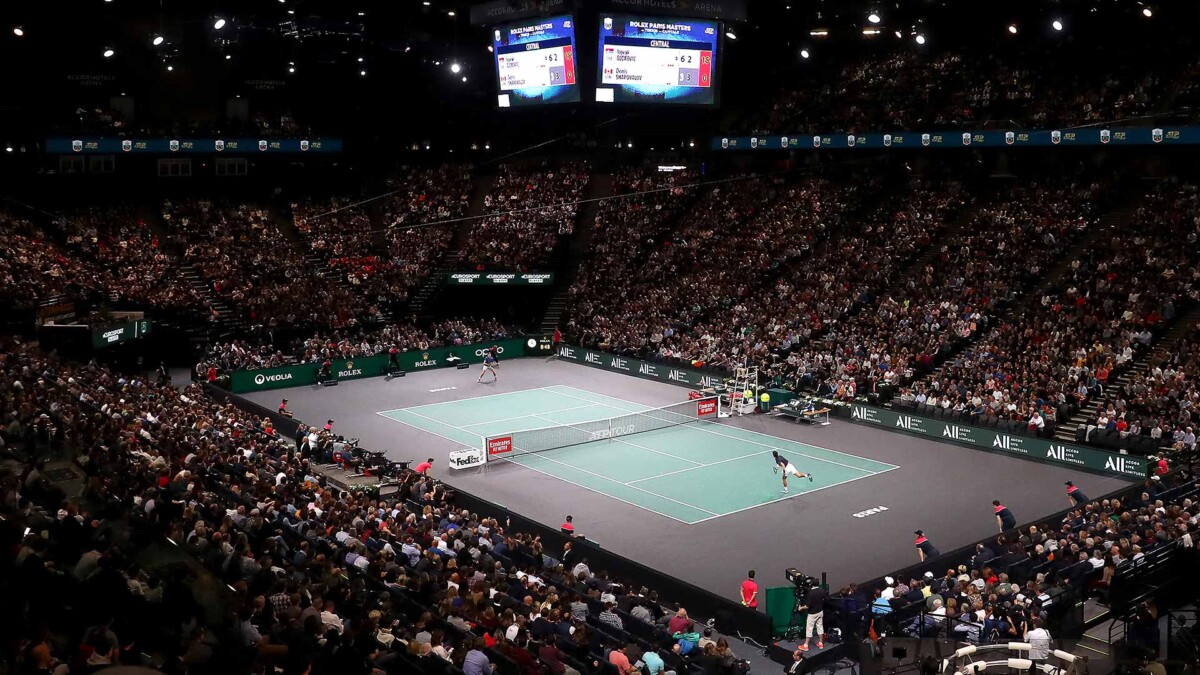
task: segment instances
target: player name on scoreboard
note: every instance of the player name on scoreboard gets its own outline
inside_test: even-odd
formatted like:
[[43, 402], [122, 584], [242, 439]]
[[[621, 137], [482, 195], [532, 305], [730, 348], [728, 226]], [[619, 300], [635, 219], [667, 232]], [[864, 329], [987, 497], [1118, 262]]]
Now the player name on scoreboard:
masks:
[[602, 84], [631, 84], [671, 86], [710, 87], [712, 82], [712, 51], [708, 49], [697, 49], [698, 44], [694, 42], [620, 37], [613, 36], [606, 39], [604, 47], [602, 75]]
[[570, 38], [552, 38], [544, 40], [511, 45], [501, 48], [497, 56], [497, 62], [501, 91], [507, 91], [528, 87], [543, 87], [573, 85], [576, 80], [573, 49]]

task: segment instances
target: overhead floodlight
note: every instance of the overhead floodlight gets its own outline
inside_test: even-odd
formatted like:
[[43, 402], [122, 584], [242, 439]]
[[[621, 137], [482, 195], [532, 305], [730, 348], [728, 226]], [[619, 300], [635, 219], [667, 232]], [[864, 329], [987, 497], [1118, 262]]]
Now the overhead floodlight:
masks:
[[880, 34], [880, 29], [876, 28], [864, 28], [861, 33], [866, 36], [871, 36]]
[[1062, 31], [1064, 26], [1060, 19], [1055, 19], [1052, 23], [1052, 28], [1056, 31]]
[[915, 39], [916, 43], [919, 45], [923, 45], [926, 43], [926, 39], [924, 35], [918, 34]]
[[1153, 16], [1153, 12], [1151, 8], [1147, 7], [1145, 7], [1142, 11], [1143, 16], [1147, 18], [1151, 18]]
[[357, 62], [361, 63], [364, 61], [364, 57], [361, 57], [361, 56], [357, 58]]
[[288, 71], [290, 73], [295, 73], [296, 71], [295, 67], [293, 66], [289, 66]]
[[17, 37], [22, 37], [26, 34], [22, 27], [17, 26], [12, 29], [13, 34]]
[[231, 60], [232, 56], [233, 55], [227, 54], [224, 56], [225, 60]]
[[448, 11], [448, 17], [452, 17], [456, 16], [456, 12], [452, 10]]
[[1009, 33], [1014, 35], [1018, 33], [1018, 28], [1016, 24], [1010, 24], [1007, 29]]
[[213, 25], [214, 30], [221, 30], [226, 24], [226, 20], [222, 18], [218, 18]]
[[904, 36], [903, 35], [901, 31], [898, 30], [893, 32], [896, 38], [900, 39]]
[[689, 146], [690, 148], [694, 148], [695, 146], [695, 142], [693, 141], [689, 141]]
[[800, 52], [800, 56], [804, 59], [809, 59], [810, 57], [810, 52], [806, 49], [802, 49]]
[[110, 48], [106, 48], [103, 52], [103, 56], [106, 58], [110, 58], [115, 55], [115, 51], [114, 50]]
[[359, 76], [364, 77], [367, 75], [367, 71], [365, 70], [360, 70]]
[[737, 39], [737, 35], [731, 30], [727, 30], [726, 34], [726, 37], [732, 40], [736, 40]]
[[492, 45], [488, 45], [487, 47], [487, 51], [491, 52], [490, 53], [494, 52], [494, 49]]
[[8, 153], [12, 153], [14, 150], [13, 146], [9, 145], [6, 145], [5, 150]]
[[457, 73], [461, 72], [461, 65], [455, 62], [450, 65], [450, 69], [453, 73], [457, 74]]
[[172, 72], [174, 68], [173, 69], [173, 65], [169, 65], [165, 68], [168, 72]]
[[164, 36], [158, 35], [153, 38], [152, 43], [154, 46], [158, 46], [162, 44], [165, 40]]
[[868, 17], [868, 21], [873, 24], [878, 24], [881, 20], [880, 16], [876, 13], [871, 13]]
[[810, 31], [810, 36], [815, 37], [826, 37], [830, 32], [826, 29], [815, 29]]
[[461, 78], [463, 83], [465, 83], [468, 81], [468, 77], [466, 76], [464, 76]]

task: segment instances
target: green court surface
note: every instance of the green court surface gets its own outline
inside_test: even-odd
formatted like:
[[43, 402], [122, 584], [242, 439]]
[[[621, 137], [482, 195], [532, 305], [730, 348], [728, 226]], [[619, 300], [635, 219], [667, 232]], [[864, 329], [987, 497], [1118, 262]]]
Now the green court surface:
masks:
[[[710, 421], [705, 421], [535, 453], [510, 455], [505, 460], [684, 523], [694, 524], [883, 473], [897, 466]], [[484, 437], [537, 428], [609, 418], [652, 408], [569, 386], [560, 385], [385, 411], [378, 414], [469, 447], [482, 449]], [[789, 494], [782, 493], [780, 477], [772, 472], [772, 449], [788, 457], [801, 472], [813, 474], [813, 480], [789, 478]]]

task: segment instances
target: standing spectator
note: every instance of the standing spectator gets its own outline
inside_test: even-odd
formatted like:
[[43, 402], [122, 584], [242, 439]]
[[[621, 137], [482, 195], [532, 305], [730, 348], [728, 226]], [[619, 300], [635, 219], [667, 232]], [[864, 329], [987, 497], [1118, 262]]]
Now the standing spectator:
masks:
[[753, 609], [757, 609], [757, 602], [758, 586], [755, 580], [755, 570], [750, 570], [745, 581], [741, 585], [741, 601], [743, 606]]
[[1045, 663], [1050, 655], [1052, 646], [1051, 642], [1052, 638], [1049, 632], [1044, 625], [1044, 621], [1040, 618], [1034, 618], [1033, 623], [1034, 629], [1027, 634], [1026, 641], [1031, 645], [1030, 654], [1030, 659], [1033, 661], [1035, 670], [1041, 664]]
[[562, 534], [573, 537], [574, 535], [573, 516], [568, 514], [560, 527], [560, 530]]
[[415, 467], [414, 471], [419, 474], [424, 475], [428, 475], [429, 471], [431, 471], [434, 462], [434, 458], [430, 457], [425, 461], [420, 463]]

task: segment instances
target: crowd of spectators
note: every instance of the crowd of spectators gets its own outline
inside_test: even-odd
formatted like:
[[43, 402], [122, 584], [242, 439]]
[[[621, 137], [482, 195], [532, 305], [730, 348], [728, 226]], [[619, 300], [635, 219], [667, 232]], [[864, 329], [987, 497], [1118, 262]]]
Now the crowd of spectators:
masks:
[[98, 207], [69, 213], [56, 220], [55, 225], [64, 233], [66, 248], [85, 263], [92, 277], [90, 282], [100, 292], [114, 299], [123, 299], [158, 308], [204, 311], [206, 306], [203, 296], [178, 273], [178, 259], [163, 249], [149, 224], [139, 217], [131, 204], [106, 208]]
[[[1192, 472], [1186, 466], [1184, 471], [1147, 479], [1127, 497], [1080, 502], [1060, 520], [1038, 523], [1004, 532], [992, 542], [979, 543], [968, 561], [941, 569], [935, 561], [922, 566], [930, 571], [888, 576], [874, 588], [844, 588], [834, 600], [844, 619], [874, 621], [877, 632], [893, 634], [897, 631], [919, 637], [949, 636], [970, 643], [1049, 640], [1054, 636], [1034, 632], [1040, 628], [1078, 627], [1083, 617], [1073, 616], [1077, 603], [1090, 595], [1106, 598], [1115, 576], [1142, 557], [1173, 546], [1195, 551], [1194, 533], [1200, 524], [1200, 489]], [[1157, 640], [1145, 646], [1158, 653]]]
[[472, 186], [470, 170], [467, 166], [449, 164], [430, 169], [412, 168], [389, 181], [389, 197], [384, 206], [383, 223], [393, 265], [397, 266], [399, 276], [405, 288], [413, 288], [430, 274], [453, 240], [458, 223], [448, 222], [443, 225], [431, 225], [465, 217], [468, 213]]
[[265, 325], [278, 326], [306, 325], [339, 327], [350, 326], [381, 316], [379, 308], [355, 296], [330, 280], [320, 276], [278, 229], [264, 208], [251, 204], [220, 204], [207, 200], [187, 200], [177, 203], [167, 201], [162, 208], [162, 217], [175, 245], [183, 252], [185, 262], [192, 264], [209, 282], [216, 297], [238, 308], [249, 321]]
[[[735, 659], [724, 638], [697, 627], [684, 609], [666, 611], [653, 592], [593, 568], [570, 544], [552, 551], [536, 536], [511, 531], [506, 523], [456, 507], [454, 491], [422, 473], [404, 470], [387, 499], [329, 486], [313, 469], [348, 451], [338, 435], [301, 425], [295, 438], [283, 438], [270, 423], [209, 397], [200, 385], [177, 386], [112, 372], [97, 363], [71, 364], [27, 344], [9, 343], [0, 362], [0, 397], [7, 412], [0, 451], [26, 468], [3, 477], [3, 508], [27, 529], [18, 555], [5, 555], [6, 657], [28, 659], [49, 670], [58, 662], [84, 673], [109, 665], [152, 665], [166, 672], [372, 673], [523, 674], [627, 675], [639, 660], [657, 675], [666, 669], [728, 673]], [[169, 541], [192, 557], [201, 571], [162, 578], [143, 575], [128, 561], [134, 549]], [[66, 496], [52, 483], [40, 459], [50, 453], [74, 457], [88, 477], [82, 496]], [[228, 607], [227, 619], [213, 621], [200, 600]], [[69, 598], [74, 612], [55, 614]]]
[[[1194, 450], [1196, 442], [1195, 433], [1200, 427], [1200, 391], [1196, 384], [1200, 375], [1200, 324], [1193, 323], [1188, 327], [1185, 335], [1160, 351], [1156, 351], [1143, 371], [1131, 373], [1119, 392], [1111, 416], [1107, 408], [1103, 411], [1105, 419], [1102, 426], [1125, 436], [1147, 434], [1164, 446], [1170, 446], [1178, 450]], [[1118, 404], [1124, 414], [1115, 411]], [[1101, 426], [1097, 417], [1095, 426]]]
[[537, 167], [501, 166], [492, 189], [485, 198], [486, 216], [472, 226], [463, 251], [464, 261], [478, 270], [534, 271], [545, 268], [552, 262], [554, 253], [563, 238], [572, 234], [583, 191], [590, 178], [590, 169], [583, 162], [567, 162], [559, 164], [546, 163]]
[[5, 233], [0, 243], [0, 289], [7, 305], [24, 309], [36, 307], [39, 302], [59, 296], [76, 297], [91, 288], [87, 285], [89, 277], [82, 262], [56, 244], [50, 236], [28, 219], [10, 212], [0, 209], [0, 228]]
[[[727, 334], [694, 329], [715, 315], [740, 313], [741, 303], [749, 302], [764, 282], [792, 260], [806, 254], [815, 242], [841, 227], [843, 215], [861, 188], [853, 181], [842, 184], [816, 178], [792, 179], [746, 176], [699, 189], [695, 197], [671, 192], [654, 194], [671, 201], [665, 208], [674, 211], [684, 207], [678, 200], [688, 200], [686, 218], [680, 217], [669, 236], [658, 239], [647, 237], [623, 254], [639, 262], [635, 274], [594, 260], [588, 274], [572, 287], [568, 337], [587, 345], [643, 357], [722, 366], [732, 355], [726, 349]], [[601, 224], [599, 230], [626, 228], [621, 222], [626, 216], [605, 211], [600, 215], [612, 221]]]
[[803, 74], [797, 84], [780, 91], [772, 102], [751, 114], [742, 122], [740, 131], [752, 133], [797, 133], [868, 132], [963, 125], [979, 128], [1000, 124], [1008, 128], [1046, 128], [1057, 129], [1122, 120], [1153, 112], [1151, 103], [1159, 99], [1169, 76], [1148, 70], [1127, 59], [1103, 58], [1075, 67], [1068, 65], [1047, 69], [1038, 52], [978, 55], [956, 50], [931, 54], [899, 49], [884, 54], [856, 53], [837, 70], [823, 69], [818, 74]]
[[[1018, 320], [998, 324], [926, 383], [926, 394], [936, 396], [942, 406], [965, 406], [973, 414], [1032, 420], [1034, 412], [1047, 421], [1063, 420], [1091, 399], [1101, 402], [1093, 427], [1128, 427], [1137, 421], [1139, 434], [1149, 435], [1156, 425], [1155, 419], [1127, 419], [1125, 400], [1111, 386], [1120, 372], [1151, 343], [1154, 332], [1174, 317], [1178, 305], [1200, 300], [1200, 274], [1190, 262], [1198, 252], [1197, 193], [1195, 186], [1169, 183], [1150, 193], [1136, 211], [1130, 232], [1120, 247], [1101, 239], [1080, 259], [1072, 260], [1064, 278], [1044, 294], [1024, 304]], [[1173, 430], [1170, 420], [1157, 420], [1161, 432]]]
[[261, 369], [297, 363], [320, 363], [326, 360], [356, 358], [393, 352], [418, 351], [437, 347], [479, 343], [503, 339], [510, 335], [509, 330], [497, 320], [472, 320], [454, 319], [435, 322], [424, 330], [411, 323], [394, 323], [382, 327], [329, 333], [315, 333], [310, 336], [297, 338], [286, 344], [276, 346], [272, 340], [236, 340], [211, 344], [196, 366], [197, 376], [204, 376], [213, 368], [220, 374], [242, 369]]

